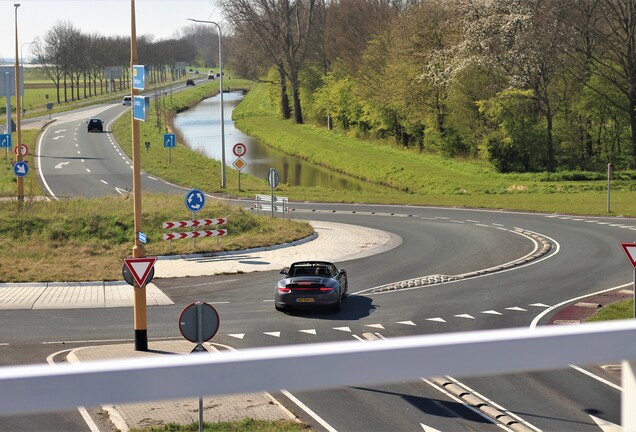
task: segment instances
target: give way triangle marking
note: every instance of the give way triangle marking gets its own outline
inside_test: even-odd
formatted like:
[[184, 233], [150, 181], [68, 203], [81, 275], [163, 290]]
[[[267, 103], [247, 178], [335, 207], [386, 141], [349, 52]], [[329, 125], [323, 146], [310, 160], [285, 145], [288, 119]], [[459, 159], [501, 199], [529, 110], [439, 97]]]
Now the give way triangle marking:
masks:
[[134, 279], [137, 283], [139, 287], [143, 287], [150, 272], [154, 265], [157, 260], [157, 257], [149, 257], [147, 258], [128, 258], [124, 259], [125, 264], [130, 271]]

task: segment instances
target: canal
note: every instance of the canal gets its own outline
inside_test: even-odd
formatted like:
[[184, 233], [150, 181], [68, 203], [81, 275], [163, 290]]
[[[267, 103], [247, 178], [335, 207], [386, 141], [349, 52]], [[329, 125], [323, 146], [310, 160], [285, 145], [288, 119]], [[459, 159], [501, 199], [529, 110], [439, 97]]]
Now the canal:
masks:
[[[232, 112], [244, 96], [239, 92], [224, 93], [224, 120], [226, 169], [235, 169], [233, 163], [237, 158], [233, 153], [233, 146], [238, 143], [244, 144], [247, 150], [242, 159], [248, 164], [240, 171], [266, 180], [270, 168], [277, 168], [281, 183], [297, 186], [319, 186], [338, 190], [379, 191], [380, 187], [334, 172], [324, 167], [316, 166], [303, 159], [285, 154], [271, 148], [244, 134], [233, 125]], [[220, 97], [218, 95], [204, 100], [194, 107], [177, 115], [173, 125], [178, 129], [188, 147], [216, 160], [222, 161], [220, 118]]]

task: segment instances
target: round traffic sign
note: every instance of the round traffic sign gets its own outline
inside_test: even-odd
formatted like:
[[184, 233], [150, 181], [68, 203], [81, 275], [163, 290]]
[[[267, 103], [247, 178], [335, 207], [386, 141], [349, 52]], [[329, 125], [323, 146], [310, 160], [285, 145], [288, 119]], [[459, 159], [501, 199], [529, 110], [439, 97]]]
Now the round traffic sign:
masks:
[[244, 156], [246, 153], [246, 148], [245, 144], [241, 143], [238, 143], [233, 146], [233, 153], [238, 157]]
[[26, 176], [29, 170], [29, 168], [28, 164], [24, 161], [19, 161], [14, 164], [13, 167], [14, 174], [18, 177], [22, 177]]
[[14, 152], [17, 156], [19, 151], [21, 155], [24, 156], [28, 155], [28, 147], [22, 143], [14, 148]]
[[189, 305], [184, 308], [179, 317], [179, 329], [184, 338], [191, 342], [196, 343], [204, 342], [209, 340], [215, 335], [219, 328], [220, 320], [218, 313], [210, 304], [203, 302], [196, 302]]
[[205, 195], [202, 191], [197, 189], [193, 189], [186, 194], [185, 199], [185, 204], [188, 210], [192, 212], [198, 212], [204, 207], [205, 203]]

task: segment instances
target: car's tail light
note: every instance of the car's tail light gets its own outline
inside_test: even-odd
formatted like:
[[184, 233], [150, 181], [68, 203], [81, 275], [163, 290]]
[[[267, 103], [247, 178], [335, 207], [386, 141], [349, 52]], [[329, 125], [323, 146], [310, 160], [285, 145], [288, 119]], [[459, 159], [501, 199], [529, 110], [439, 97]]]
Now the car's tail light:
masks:
[[328, 292], [333, 290], [333, 288], [325, 287], [321, 287], [320, 290], [322, 292]]
[[283, 293], [290, 293], [292, 289], [284, 287], [279, 287], [278, 290], [278, 292]]

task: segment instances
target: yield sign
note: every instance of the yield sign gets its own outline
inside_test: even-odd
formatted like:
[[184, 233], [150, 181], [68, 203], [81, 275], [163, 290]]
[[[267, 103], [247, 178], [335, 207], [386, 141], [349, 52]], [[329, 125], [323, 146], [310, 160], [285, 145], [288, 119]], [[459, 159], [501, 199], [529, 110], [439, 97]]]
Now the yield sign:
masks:
[[636, 243], [621, 243], [621, 245], [629, 259], [635, 270], [636, 268]]
[[128, 258], [124, 259], [125, 264], [130, 271], [134, 279], [137, 283], [139, 287], [143, 287], [145, 284], [147, 278], [157, 259], [156, 257], [149, 257], [147, 258]]

